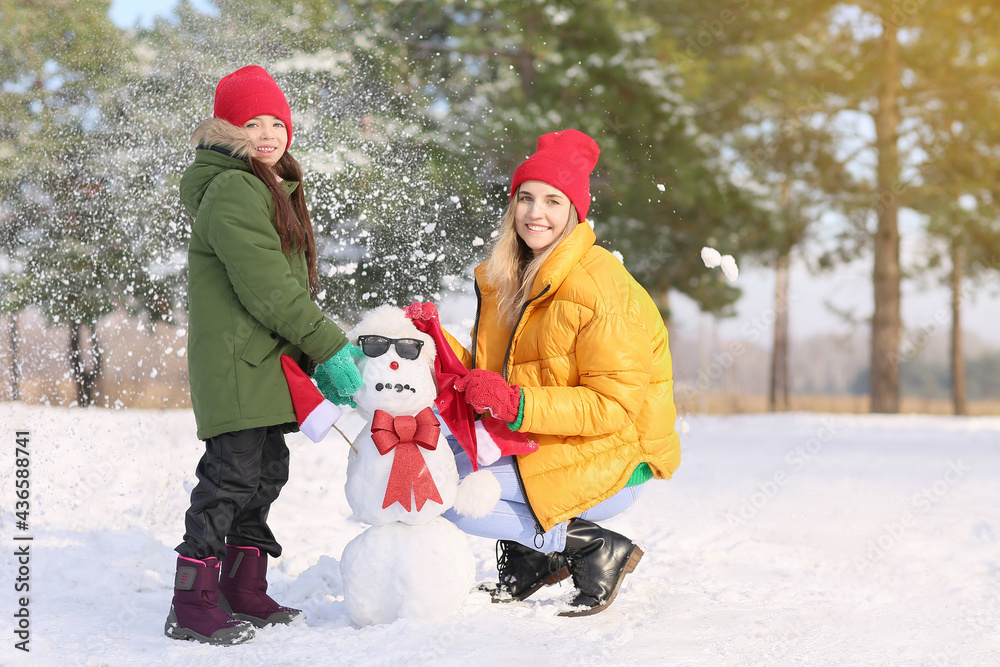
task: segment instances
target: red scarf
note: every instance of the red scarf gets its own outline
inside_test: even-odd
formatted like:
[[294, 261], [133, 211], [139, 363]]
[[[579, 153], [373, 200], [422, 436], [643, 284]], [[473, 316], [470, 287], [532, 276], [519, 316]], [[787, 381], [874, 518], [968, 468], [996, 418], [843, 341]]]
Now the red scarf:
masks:
[[411, 491], [416, 503], [416, 508], [419, 512], [428, 499], [443, 505], [443, 502], [426, 463], [420, 451], [420, 447], [430, 450], [436, 449], [440, 433], [440, 426], [431, 408], [425, 408], [415, 416], [401, 416], [393, 418], [388, 412], [375, 410], [371, 428], [373, 441], [382, 456], [396, 449], [384, 498], [383, 509], [398, 501], [407, 511], [411, 511]]

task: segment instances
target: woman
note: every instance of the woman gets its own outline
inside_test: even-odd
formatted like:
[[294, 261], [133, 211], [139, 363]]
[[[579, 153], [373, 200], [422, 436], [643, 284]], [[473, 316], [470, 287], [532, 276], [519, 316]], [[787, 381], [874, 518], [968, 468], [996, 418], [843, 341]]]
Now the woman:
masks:
[[253, 626], [289, 622], [302, 612], [282, 606], [266, 595], [267, 556], [280, 557], [281, 548], [267, 523], [268, 511], [288, 478], [289, 453], [282, 434], [296, 429], [296, 418], [279, 358], [287, 353], [309, 372], [318, 365], [317, 377], [335, 388], [327, 393], [345, 402], [362, 384], [345, 333], [311, 300], [317, 289], [316, 248], [301, 183], [302, 170], [287, 149], [292, 140], [291, 112], [283, 93], [264, 69], [249, 65], [223, 78], [216, 87], [213, 116], [195, 130], [196, 159], [181, 178], [181, 198], [194, 219], [189, 250], [189, 301], [188, 354], [192, 404], [199, 438], [205, 441], [205, 452], [197, 467], [198, 484], [192, 491], [183, 541], [179, 546], [174, 594], [165, 629], [166, 636], [215, 644], [236, 644], [253, 638]]
[[[492, 514], [480, 520], [446, 514], [468, 533], [500, 538], [498, 558], [499, 584], [490, 588], [495, 600], [523, 599], [541, 587], [571, 575], [578, 591], [566, 616], [596, 614], [612, 603], [624, 578], [640, 560], [643, 550], [629, 539], [593, 523], [621, 512], [635, 501], [640, 485], [651, 478], [670, 478], [680, 461], [667, 333], [656, 305], [615, 256], [595, 244], [594, 231], [585, 221], [590, 202], [589, 178], [600, 153], [595, 141], [573, 129], [542, 135], [535, 151], [513, 174], [510, 202], [490, 257], [475, 270], [479, 306], [470, 352], [450, 341], [470, 373], [455, 384], [478, 413], [489, 411], [540, 444], [537, 452], [504, 458], [487, 467], [500, 479], [504, 498]], [[472, 468], [462, 450], [455, 448], [464, 475]]]

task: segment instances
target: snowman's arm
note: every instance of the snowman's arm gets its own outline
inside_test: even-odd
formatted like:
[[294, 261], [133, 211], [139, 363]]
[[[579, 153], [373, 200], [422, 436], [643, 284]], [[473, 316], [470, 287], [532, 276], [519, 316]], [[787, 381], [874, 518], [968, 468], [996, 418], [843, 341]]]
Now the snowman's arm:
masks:
[[472, 361], [472, 355], [460, 342], [445, 329], [442, 327], [441, 329], [446, 339], [456, 355], [461, 362], [467, 369], [471, 367]]

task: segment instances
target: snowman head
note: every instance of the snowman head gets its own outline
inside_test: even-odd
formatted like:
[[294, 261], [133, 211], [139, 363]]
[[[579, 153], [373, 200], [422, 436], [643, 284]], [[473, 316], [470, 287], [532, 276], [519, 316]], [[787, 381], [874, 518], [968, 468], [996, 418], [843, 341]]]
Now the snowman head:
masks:
[[358, 362], [364, 385], [354, 396], [358, 410], [366, 419], [371, 419], [376, 410], [383, 410], [393, 416], [414, 415], [421, 410], [431, 406], [438, 393], [434, 375], [434, 361], [437, 352], [433, 338], [417, 329], [405, 315], [403, 309], [385, 304], [369, 312], [364, 318], [348, 335], [351, 341], [360, 346], [365, 354]]

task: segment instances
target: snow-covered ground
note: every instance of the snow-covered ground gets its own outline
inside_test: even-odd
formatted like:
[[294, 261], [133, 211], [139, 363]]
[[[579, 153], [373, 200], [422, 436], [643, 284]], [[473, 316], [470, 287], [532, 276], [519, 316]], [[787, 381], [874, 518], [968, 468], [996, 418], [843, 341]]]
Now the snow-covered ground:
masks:
[[[682, 466], [672, 482], [650, 482], [639, 504], [606, 525], [644, 543], [647, 553], [617, 601], [605, 613], [583, 618], [560, 618], [554, 612], [570, 587], [550, 587], [524, 603], [496, 606], [482, 593], [472, 593], [454, 618], [433, 624], [410, 621], [358, 629], [351, 624], [343, 603], [339, 559], [344, 546], [365, 527], [351, 518], [343, 490], [348, 445], [335, 433], [317, 446], [298, 434], [290, 437], [293, 477], [272, 511], [272, 525], [286, 551], [271, 570], [271, 591], [279, 601], [305, 609], [309, 620], [296, 626], [263, 629], [251, 645], [219, 648], [169, 640], [161, 632], [172, 589], [174, 556], [201, 446], [189, 411], [119, 411], [49, 408], [0, 403], [4, 456], [0, 468], [2, 510], [0, 592], [0, 664], [91, 665], [587, 664], [752, 665], [1000, 665], [1000, 419], [891, 416], [770, 415], [689, 419]], [[30, 429], [30, 530], [18, 531], [15, 522], [15, 429]], [[17, 548], [30, 543], [30, 654], [15, 649]], [[495, 577], [494, 542], [473, 538], [480, 581]], [[351, 437], [363, 422], [350, 412], [339, 423]]]

